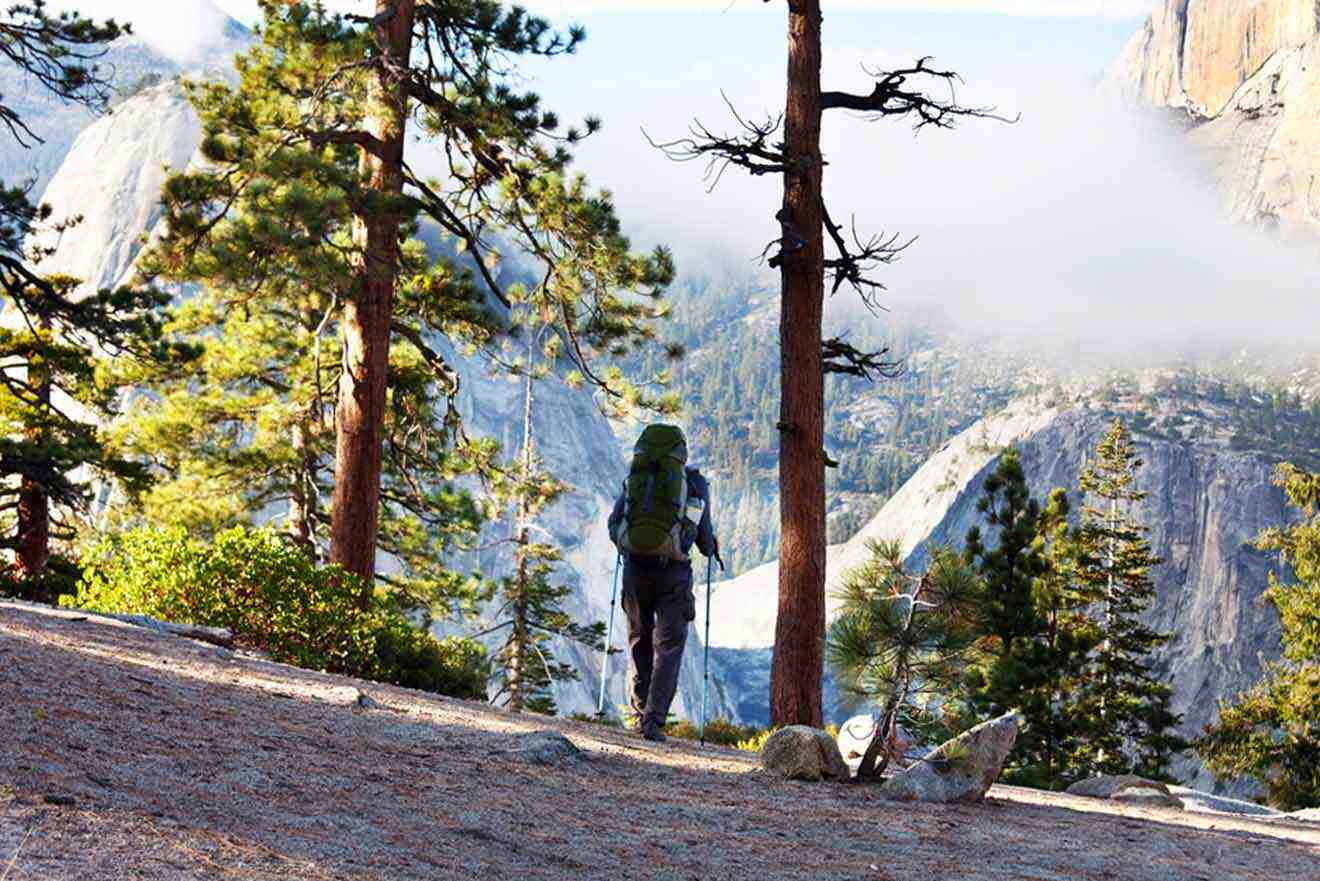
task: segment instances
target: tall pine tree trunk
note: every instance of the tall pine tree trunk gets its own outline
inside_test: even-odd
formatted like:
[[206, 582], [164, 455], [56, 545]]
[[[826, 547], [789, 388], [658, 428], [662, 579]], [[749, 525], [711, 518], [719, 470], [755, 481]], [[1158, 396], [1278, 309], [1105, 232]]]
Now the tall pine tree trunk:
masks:
[[789, 0], [788, 94], [785, 121], [785, 150], [789, 168], [785, 176], [784, 222], [793, 225], [804, 243], [800, 249], [785, 253], [782, 265], [780, 465], [781, 547], [779, 561], [779, 603], [771, 681], [771, 720], [773, 725], [805, 724], [819, 727], [822, 722], [821, 689], [825, 627], [825, 462], [823, 444], [823, 368], [821, 344], [824, 277], [821, 152], [821, 20], [819, 0]]
[[343, 369], [338, 392], [335, 483], [333, 497], [330, 560], [364, 581], [364, 604], [369, 596], [374, 573], [379, 511], [383, 427], [394, 290], [398, 271], [401, 216], [388, 202], [397, 199], [403, 187], [403, 159], [408, 102], [406, 85], [398, 76], [409, 68], [415, 8], [415, 0], [377, 0], [376, 36], [381, 54], [371, 73], [367, 113], [363, 126], [374, 142], [362, 147], [360, 165], [366, 184], [379, 201], [355, 216], [353, 241], [361, 256], [352, 296], [345, 303], [342, 325]]
[[[36, 428], [28, 436], [36, 454], [30, 468], [21, 478], [17, 512], [17, 558], [19, 573], [24, 580], [34, 580], [42, 575], [50, 559], [50, 503], [47, 482], [51, 464], [42, 451], [47, 436], [43, 428]], [[27, 366], [27, 383], [32, 390], [43, 419], [48, 415], [51, 401], [52, 381], [49, 368], [38, 356], [34, 356]], [[50, 331], [51, 325], [49, 318], [42, 316], [38, 321], [39, 331]]]
[[530, 502], [528, 494], [533, 465], [533, 381], [532, 364], [534, 335], [529, 327], [524, 402], [524, 433], [521, 469], [522, 490], [519, 495], [517, 515], [515, 597], [512, 607], [512, 633], [510, 639], [509, 699], [508, 708], [516, 712], [524, 709], [526, 697], [526, 663], [530, 652], [528, 620], [528, 546], [530, 539]]

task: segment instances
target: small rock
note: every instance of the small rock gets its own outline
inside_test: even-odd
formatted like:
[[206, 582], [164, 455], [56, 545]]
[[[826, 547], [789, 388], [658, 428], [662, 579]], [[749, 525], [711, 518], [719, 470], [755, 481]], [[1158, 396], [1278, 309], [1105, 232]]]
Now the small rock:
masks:
[[1202, 813], [1221, 814], [1232, 814], [1263, 817], [1282, 817], [1283, 813], [1267, 806], [1244, 800], [1220, 796], [1183, 786], [1168, 786], [1169, 793], [1182, 801], [1184, 810]]
[[762, 746], [759, 756], [762, 767], [787, 779], [810, 781], [831, 780], [848, 781], [851, 775], [835, 740], [826, 731], [803, 725], [795, 725], [780, 729], [772, 734]]
[[1124, 790], [1146, 788], [1167, 796], [1172, 794], [1165, 784], [1132, 775], [1102, 775], [1074, 783], [1066, 789], [1067, 794], [1098, 798], [1111, 798]]
[[880, 793], [885, 798], [903, 801], [948, 802], [976, 803], [982, 800], [1001, 772], [1004, 763], [1016, 740], [1021, 718], [1016, 712], [982, 723], [937, 748], [929, 756], [891, 778], [882, 785]]
[[365, 709], [382, 709], [383, 705], [359, 689], [356, 689], [356, 695], [355, 702], [356, 706]]
[[[851, 765], [859, 764], [874, 737], [879, 720], [874, 714], [862, 714], [851, 718], [841, 726], [837, 741], [841, 753], [846, 761]], [[902, 763], [907, 753], [915, 744], [915, 739], [899, 725], [895, 731], [895, 735], [889, 746], [891, 766]]]
[[521, 761], [544, 765], [554, 765], [581, 760], [585, 755], [567, 738], [557, 731], [543, 730], [520, 736], [516, 740], [516, 746], [512, 749], [504, 751], [506, 755]]
[[852, 717], [841, 725], [837, 742], [838, 747], [845, 760], [861, 758], [864, 754], [874, 736], [877, 724], [876, 718], [871, 714], [863, 714]]
[[1132, 786], [1123, 789], [1110, 796], [1110, 800], [1143, 806], [1158, 807], [1170, 807], [1180, 809], [1184, 809], [1184, 804], [1181, 799], [1160, 790], [1146, 786]]

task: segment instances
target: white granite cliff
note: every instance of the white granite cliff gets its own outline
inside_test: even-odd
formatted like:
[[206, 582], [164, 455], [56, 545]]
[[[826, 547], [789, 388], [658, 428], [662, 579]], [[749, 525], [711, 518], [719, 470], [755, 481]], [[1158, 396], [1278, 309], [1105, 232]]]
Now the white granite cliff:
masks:
[[1313, 0], [1164, 0], [1128, 44], [1108, 75], [1107, 87], [1129, 100], [1156, 107], [1177, 108], [1187, 113], [1188, 138], [1207, 164], [1229, 215], [1235, 220], [1277, 228], [1287, 236], [1311, 239], [1320, 234], [1320, 8]]
[[[1136, 433], [1139, 454], [1145, 463], [1137, 484], [1150, 495], [1133, 513], [1147, 526], [1154, 551], [1165, 560], [1155, 573], [1158, 595], [1147, 621], [1174, 637], [1157, 655], [1156, 670], [1174, 689], [1174, 710], [1185, 715], [1182, 732], [1193, 737], [1217, 714], [1217, 701], [1257, 681], [1264, 661], [1277, 658], [1280, 650], [1277, 615], [1260, 601], [1274, 559], [1248, 545], [1261, 529], [1284, 522], [1289, 515], [1282, 493], [1269, 482], [1275, 459], [1261, 452], [1229, 448], [1226, 410], [1203, 400], [1190, 409], [1175, 395], [1157, 397], [1160, 408], [1188, 414], [1179, 438]], [[1077, 474], [1113, 417], [1086, 400], [1063, 405], [1035, 399], [1021, 399], [959, 435], [930, 459], [853, 539], [829, 549], [827, 577], [832, 586], [842, 572], [865, 559], [870, 538], [899, 538], [911, 564], [919, 567], [933, 545], [961, 546], [970, 527], [979, 521], [976, 506], [984, 482], [1006, 447], [1018, 447], [1033, 495], [1040, 498], [1059, 485], [1075, 491]], [[722, 658], [744, 656], [750, 661], [736, 669], [733, 691], [759, 678], [773, 640], [778, 570], [773, 563], [717, 586], [711, 643]], [[1177, 773], [1190, 785], [1209, 790], [1215, 784], [1191, 755], [1177, 764]], [[1116, 413], [1130, 412], [1131, 405], [1113, 404]]]

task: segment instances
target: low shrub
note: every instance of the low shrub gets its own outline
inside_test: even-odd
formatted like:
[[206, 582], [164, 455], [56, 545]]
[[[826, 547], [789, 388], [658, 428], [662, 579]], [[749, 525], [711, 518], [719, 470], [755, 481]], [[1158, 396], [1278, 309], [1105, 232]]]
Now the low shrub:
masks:
[[485, 646], [474, 640], [451, 636], [439, 640], [427, 632], [412, 626], [400, 616], [394, 616], [376, 634], [375, 657], [376, 668], [370, 678], [403, 686], [471, 700], [485, 700], [491, 671]]
[[[707, 721], [705, 739], [707, 743], [728, 746], [737, 746], [739, 742], [757, 736], [760, 730], [754, 726], [742, 726], [722, 718]], [[700, 726], [687, 720], [678, 720], [668, 724], [665, 730], [667, 735], [681, 739], [700, 740], [702, 732]]]
[[301, 667], [361, 677], [462, 697], [485, 698], [486, 650], [476, 642], [451, 638], [441, 641], [410, 625], [404, 614], [386, 599], [375, 598], [363, 608], [360, 581], [336, 568], [319, 566], [304, 551], [271, 530], [238, 528], [217, 534], [210, 544], [190, 538], [185, 529], [137, 529], [103, 539], [83, 558], [84, 571], [75, 596], [61, 599], [62, 604], [100, 612], [140, 614], [177, 622], [229, 628], [240, 644], [266, 652], [275, 660]]
[[765, 729], [758, 731], [746, 739], [741, 740], [734, 744], [737, 749], [749, 752], [759, 753], [766, 740], [779, 728], [775, 727], [770, 727]]

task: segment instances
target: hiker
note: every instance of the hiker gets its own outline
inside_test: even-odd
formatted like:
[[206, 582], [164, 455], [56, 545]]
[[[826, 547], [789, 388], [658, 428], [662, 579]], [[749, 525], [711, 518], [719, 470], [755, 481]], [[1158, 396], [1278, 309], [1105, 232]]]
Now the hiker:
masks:
[[692, 568], [689, 553], [694, 542], [703, 554], [720, 562], [717, 541], [712, 528], [708, 482], [695, 467], [687, 467], [687, 447], [681, 428], [657, 423], [646, 428], [635, 443], [632, 465], [609, 519], [609, 534], [624, 559], [622, 603], [628, 623], [630, 652], [633, 670], [631, 704], [638, 718], [638, 728], [646, 739], [659, 742], [666, 740], [663, 730], [677, 686], [689, 622], [696, 618]]

